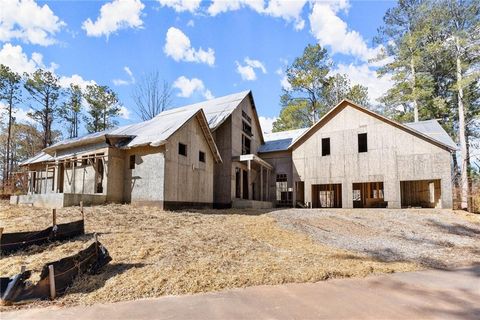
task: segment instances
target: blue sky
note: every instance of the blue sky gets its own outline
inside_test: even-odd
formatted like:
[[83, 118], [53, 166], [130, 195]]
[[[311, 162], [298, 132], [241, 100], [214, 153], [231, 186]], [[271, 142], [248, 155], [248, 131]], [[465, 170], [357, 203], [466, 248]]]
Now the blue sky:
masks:
[[[396, 3], [384, 1], [324, 1], [236, 0], [232, 1], [168, 0], [148, 1], [128, 0], [104, 2], [88, 1], [48, 2], [28, 0], [23, 2], [4, 2], [0, 14], [0, 63], [6, 64], [19, 72], [31, 72], [39, 67], [51, 69], [60, 77], [65, 85], [71, 81], [84, 85], [93, 82], [111, 87], [117, 92], [124, 107], [120, 123], [125, 124], [139, 121], [134, 112], [135, 107], [130, 96], [135, 83], [146, 73], [157, 69], [162, 78], [173, 85], [173, 106], [179, 106], [244, 90], [251, 89], [266, 131], [280, 111], [279, 102], [282, 86], [286, 86], [283, 73], [285, 67], [301, 54], [307, 44], [319, 43], [328, 49], [335, 64], [333, 72], [347, 73], [353, 82], [369, 87], [371, 100], [375, 101], [390, 85], [389, 79], [376, 79], [375, 66], [367, 61], [379, 50], [372, 42], [386, 10]], [[28, 109], [28, 103], [24, 103], [17, 112], [18, 118], [22, 118]]]

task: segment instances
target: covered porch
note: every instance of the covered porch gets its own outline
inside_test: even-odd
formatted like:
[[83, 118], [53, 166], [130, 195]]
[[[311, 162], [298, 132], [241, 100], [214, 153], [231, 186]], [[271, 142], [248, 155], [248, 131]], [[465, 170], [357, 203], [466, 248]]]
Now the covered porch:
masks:
[[11, 204], [26, 204], [46, 208], [58, 208], [77, 205], [82, 201], [86, 205], [100, 204], [106, 202], [106, 196], [108, 169], [108, 157], [105, 150], [102, 152], [75, 154], [71, 154], [59, 156], [46, 156], [39, 159], [39, 162], [28, 163], [24, 165], [28, 179], [28, 183], [27, 194], [13, 196], [9, 199]]
[[232, 203], [232, 207], [237, 208], [271, 208], [273, 205], [270, 199], [269, 184], [271, 177], [271, 173], [274, 169], [270, 164], [254, 154], [247, 154], [232, 158], [235, 166], [235, 188]]

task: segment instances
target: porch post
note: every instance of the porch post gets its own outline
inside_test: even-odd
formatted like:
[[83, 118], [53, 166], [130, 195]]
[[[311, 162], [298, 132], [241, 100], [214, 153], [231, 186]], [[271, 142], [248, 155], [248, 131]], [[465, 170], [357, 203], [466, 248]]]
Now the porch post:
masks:
[[261, 195], [260, 200], [263, 201], [264, 201], [264, 196], [263, 198], [264, 193], [263, 186], [263, 165], [259, 166], [261, 167], [261, 177], [260, 182], [261, 186], [260, 187]]
[[44, 188], [44, 193], [47, 193], [47, 189], [48, 175], [48, 163], [46, 164], [45, 175], [45, 181], [44, 185], [45, 189]]
[[248, 160], [248, 196], [249, 200], [253, 200], [252, 189], [251, 172], [251, 160]]

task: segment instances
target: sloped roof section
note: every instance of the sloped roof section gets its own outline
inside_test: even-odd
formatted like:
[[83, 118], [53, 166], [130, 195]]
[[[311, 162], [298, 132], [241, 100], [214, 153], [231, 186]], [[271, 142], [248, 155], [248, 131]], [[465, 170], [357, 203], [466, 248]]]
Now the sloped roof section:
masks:
[[[170, 112], [164, 112], [150, 120], [135, 124], [124, 126], [109, 130], [96, 133], [89, 134], [80, 138], [64, 140], [44, 149], [42, 153], [48, 153], [53, 154], [54, 151], [92, 143], [103, 142], [110, 138], [124, 138], [118, 147], [127, 149], [142, 146], [149, 146], [156, 147], [165, 144], [170, 136], [178, 130], [188, 121], [196, 115], [201, 124], [204, 123], [203, 127], [208, 128], [207, 120], [201, 108], [185, 108], [174, 113]], [[221, 162], [221, 157], [215, 144], [212, 136], [210, 130], [203, 130], [207, 141], [214, 155], [216, 161]], [[48, 160], [53, 160], [56, 158], [52, 157]], [[39, 163], [44, 161], [35, 161]]]
[[456, 144], [448, 134], [443, 128], [437, 120], [433, 119], [434, 120], [429, 120], [416, 122], [404, 123], [407, 126], [428, 136], [440, 142], [453, 148], [458, 148]]
[[293, 141], [306, 131], [308, 128], [299, 129], [266, 134], [264, 136], [265, 144], [261, 145], [258, 151], [260, 153], [274, 152], [281, 151], [285, 151], [289, 148]]
[[453, 151], [457, 149], [457, 147], [441, 141], [436, 138], [407, 125], [395, 121], [357, 104], [347, 99], [344, 99], [329, 111], [317, 122], [302, 134], [291, 144], [290, 148], [293, 148], [301, 144], [335, 116], [346, 107], [349, 106], [380, 120], [424, 140], [448, 151]]
[[20, 166], [32, 164], [45, 162], [54, 160], [54, 157], [42, 151], [36, 155], [18, 164], [20, 165]]
[[250, 90], [241, 92], [225, 96], [197, 103], [181, 107], [168, 110], [163, 112], [156, 117], [158, 117], [171, 114], [175, 114], [189, 110], [195, 109], [196, 110], [200, 108], [204, 111], [206, 117], [210, 128], [213, 131], [221, 125], [232, 113], [240, 103], [244, 100], [246, 96], [250, 94]]

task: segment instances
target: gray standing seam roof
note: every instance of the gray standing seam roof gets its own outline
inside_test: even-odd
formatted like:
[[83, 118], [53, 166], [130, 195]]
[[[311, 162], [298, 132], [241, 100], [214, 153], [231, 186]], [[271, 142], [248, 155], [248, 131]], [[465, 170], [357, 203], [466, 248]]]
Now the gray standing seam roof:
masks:
[[416, 122], [403, 123], [408, 127], [426, 135], [431, 138], [455, 149], [459, 148], [456, 144], [448, 134], [443, 128], [437, 120], [433, 119], [432, 120], [428, 120]]
[[258, 151], [260, 153], [272, 152], [279, 151], [284, 151], [288, 149], [293, 141], [306, 131], [309, 128], [304, 128], [300, 129], [292, 130], [273, 133], [265, 134], [264, 135], [265, 144], [261, 145]]

